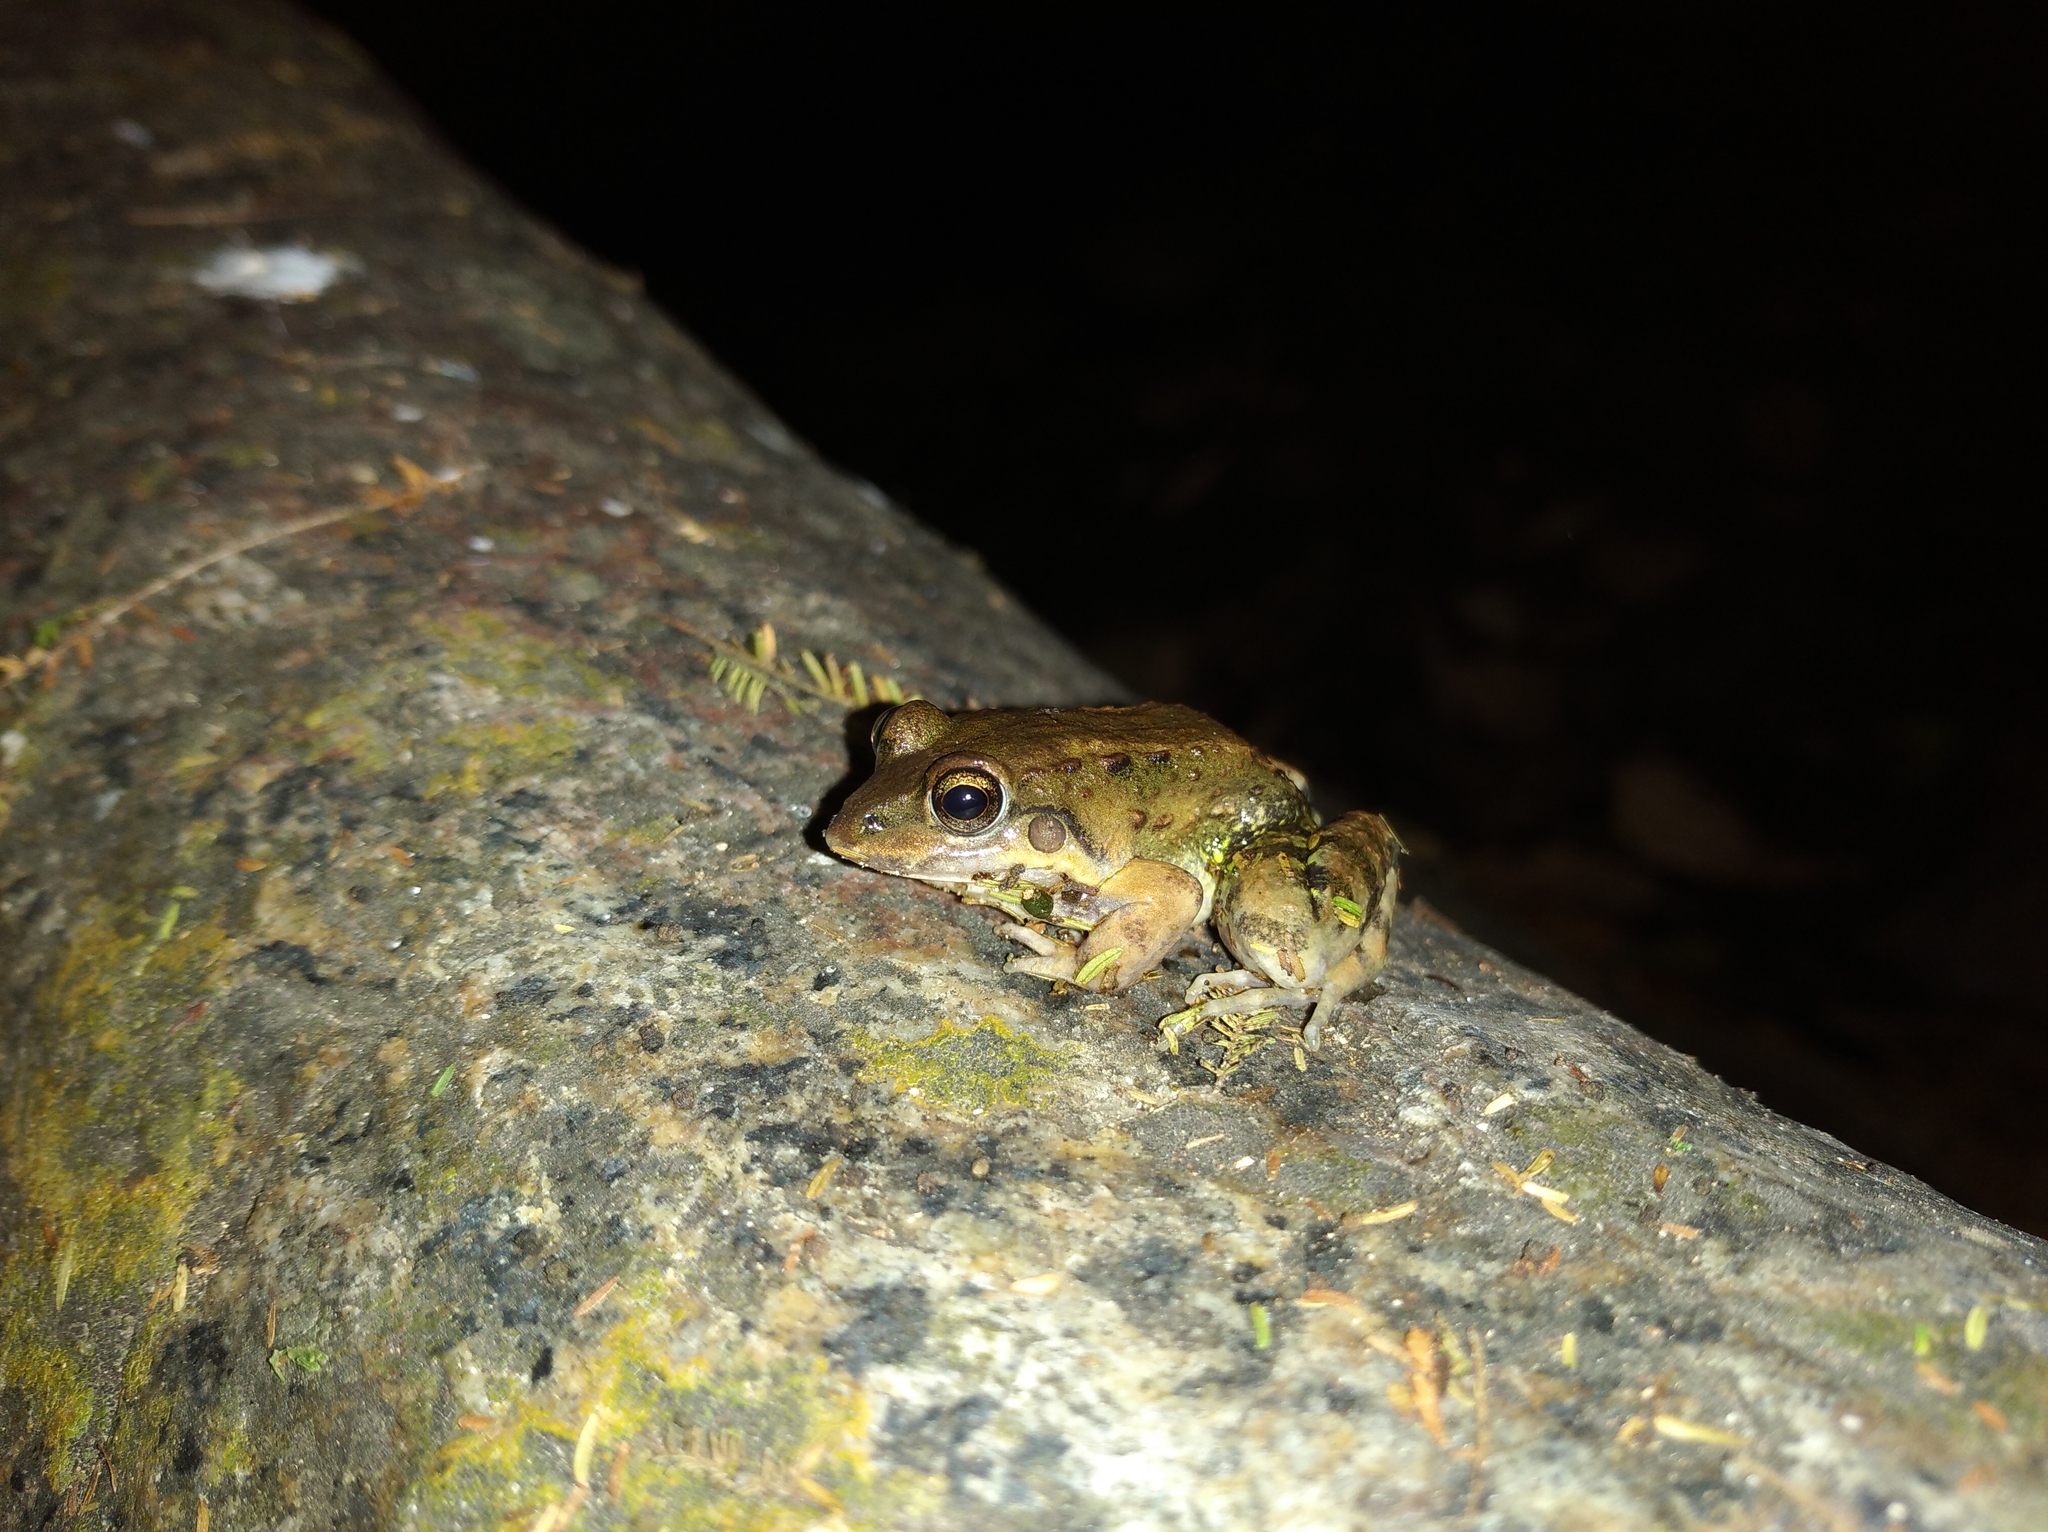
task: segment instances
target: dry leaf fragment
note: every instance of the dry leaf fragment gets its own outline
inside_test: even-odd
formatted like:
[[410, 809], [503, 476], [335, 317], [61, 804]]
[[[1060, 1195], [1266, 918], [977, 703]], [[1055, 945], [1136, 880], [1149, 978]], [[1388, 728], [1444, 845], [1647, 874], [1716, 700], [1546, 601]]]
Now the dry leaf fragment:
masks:
[[827, 1189], [843, 1163], [843, 1157], [836, 1153], [828, 1157], [821, 1169], [813, 1176], [806, 1189], [805, 1195], [808, 1200], [817, 1200]]
[[1964, 1335], [1966, 1347], [1972, 1351], [1982, 1350], [1988, 1334], [1989, 1310], [1984, 1304], [1978, 1304], [1971, 1308], [1966, 1317]]
[[586, 1418], [579, 1434], [572, 1461], [572, 1479], [579, 1488], [587, 1489], [589, 1481], [589, 1469], [593, 1459], [602, 1412], [602, 1408], [594, 1407]]
[[1442, 1385], [1439, 1360], [1433, 1332], [1420, 1327], [1413, 1327], [1405, 1335], [1404, 1346], [1411, 1369], [1408, 1385], [1415, 1412], [1423, 1425], [1440, 1448], [1448, 1448], [1449, 1442], [1441, 1411]]
[[817, 1236], [818, 1230], [811, 1228], [807, 1228], [799, 1231], [793, 1238], [784, 1258], [783, 1267], [784, 1272], [794, 1272], [800, 1264], [805, 1245]]
[[1667, 1221], [1659, 1223], [1659, 1233], [1684, 1241], [1698, 1240], [1702, 1232], [1700, 1228], [1686, 1224]]
[[1521, 1253], [1506, 1273], [1513, 1276], [1550, 1275], [1557, 1269], [1561, 1261], [1561, 1247], [1553, 1244], [1541, 1262], [1532, 1259], [1528, 1253], [1530, 1242], [1525, 1245]]
[[588, 1496], [588, 1488], [580, 1484], [573, 1487], [569, 1496], [545, 1509], [535, 1521], [532, 1532], [553, 1532], [569, 1523]]
[[620, 1280], [616, 1275], [607, 1279], [580, 1301], [573, 1311], [573, 1318], [580, 1319], [586, 1317], [603, 1304], [617, 1287]]
[[1311, 1288], [1303, 1291], [1295, 1301], [1298, 1305], [1308, 1307], [1339, 1306], [1358, 1307], [1356, 1300], [1348, 1294], [1336, 1290], [1324, 1288]]
[[458, 1417], [457, 1423], [462, 1429], [472, 1431], [484, 1431], [493, 1429], [500, 1424], [500, 1418], [484, 1414], [466, 1413]]
[[1960, 1393], [1960, 1384], [1943, 1373], [1931, 1361], [1919, 1361], [1915, 1367], [1916, 1373], [1925, 1384], [1943, 1396], [1952, 1397]]
[[1731, 1447], [1742, 1447], [1750, 1445], [1750, 1439], [1722, 1429], [1686, 1420], [1677, 1416], [1658, 1414], [1652, 1417], [1652, 1423], [1658, 1435], [1672, 1440]]
[[1995, 1406], [1986, 1400], [1972, 1400], [1971, 1409], [1984, 1423], [1997, 1432], [2004, 1434], [2009, 1431], [2009, 1423], [2006, 1416]]
[[797, 1487], [810, 1499], [828, 1511], [836, 1514], [844, 1512], [843, 1504], [832, 1492], [809, 1477], [798, 1475], [795, 1480]]
[[1355, 1222], [1362, 1226], [1378, 1225], [1406, 1219], [1419, 1209], [1419, 1202], [1412, 1199], [1401, 1203], [1355, 1215]]

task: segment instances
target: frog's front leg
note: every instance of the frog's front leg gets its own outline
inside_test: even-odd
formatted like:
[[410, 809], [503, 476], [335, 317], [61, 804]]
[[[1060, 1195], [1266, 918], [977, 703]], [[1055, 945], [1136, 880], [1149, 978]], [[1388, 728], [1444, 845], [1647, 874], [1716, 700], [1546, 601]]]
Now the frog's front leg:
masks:
[[1099, 993], [1115, 992], [1135, 984], [1160, 963], [1194, 924], [1202, 908], [1202, 886], [1192, 875], [1167, 863], [1140, 859], [1128, 863], [1100, 886], [1098, 898], [1116, 907], [1095, 925], [1080, 946], [1010, 960], [1008, 970], [1073, 984]]

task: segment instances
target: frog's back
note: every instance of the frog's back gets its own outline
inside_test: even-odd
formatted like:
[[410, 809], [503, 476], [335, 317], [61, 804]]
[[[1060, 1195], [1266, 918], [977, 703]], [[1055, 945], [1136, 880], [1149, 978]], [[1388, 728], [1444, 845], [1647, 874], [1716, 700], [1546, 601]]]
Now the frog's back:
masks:
[[985, 745], [1006, 759], [1019, 795], [1091, 806], [1097, 814], [1116, 808], [1129, 820], [1132, 854], [1189, 867], [1215, 865], [1264, 830], [1311, 830], [1315, 823], [1301, 776], [1204, 714], [1182, 705], [1154, 703], [1128, 707], [1053, 709], [958, 715], [949, 747], [970, 751]]

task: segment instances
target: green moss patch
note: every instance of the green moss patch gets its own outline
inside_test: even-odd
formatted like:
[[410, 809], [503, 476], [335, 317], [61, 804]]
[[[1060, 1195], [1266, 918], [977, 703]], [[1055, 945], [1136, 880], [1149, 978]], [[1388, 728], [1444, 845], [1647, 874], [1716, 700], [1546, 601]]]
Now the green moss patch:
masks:
[[766, 1532], [815, 1526], [823, 1515], [838, 1513], [844, 1526], [877, 1528], [904, 1525], [932, 1509], [943, 1489], [936, 1479], [902, 1470], [877, 1471], [866, 1454], [870, 1417], [865, 1394], [854, 1381], [815, 1358], [791, 1357], [763, 1344], [719, 1354], [679, 1354], [674, 1342], [697, 1312], [653, 1277], [614, 1300], [627, 1314], [592, 1346], [567, 1359], [548, 1400], [527, 1394], [520, 1379], [495, 1422], [482, 1422], [446, 1444], [416, 1493], [425, 1525], [525, 1525], [576, 1498], [579, 1471], [589, 1492], [613, 1494], [618, 1515], [630, 1527]]
[[[316, 760], [347, 759], [359, 773], [385, 773], [402, 763], [426, 774], [428, 795], [452, 791], [472, 795], [560, 766], [574, 755], [582, 714], [562, 702], [610, 705], [619, 701], [616, 684], [557, 644], [519, 630], [492, 614], [472, 612], [445, 619], [418, 619], [412, 627], [431, 646], [427, 655], [409, 655], [377, 668], [305, 714], [300, 723], [307, 757]], [[414, 701], [438, 676], [452, 676], [492, 695], [496, 705], [488, 715], [441, 728], [421, 729], [422, 711]]]
[[967, 1028], [946, 1021], [931, 1036], [906, 1043], [861, 1034], [852, 1043], [867, 1059], [862, 1078], [888, 1081], [900, 1092], [914, 1092], [923, 1102], [946, 1109], [971, 1112], [1030, 1106], [1043, 1099], [1052, 1080], [1066, 1066], [1073, 1052], [1071, 1048], [1048, 1049], [1015, 1031], [993, 1015]]
[[211, 1184], [213, 1166], [231, 1132], [227, 1117], [241, 1083], [211, 1060], [200, 1036], [171, 1037], [174, 1021], [207, 994], [227, 939], [217, 920], [194, 923], [161, 940], [143, 902], [125, 906], [95, 905], [83, 912], [53, 973], [36, 995], [39, 1032], [16, 1079], [17, 1107], [0, 1118], [0, 1152], [25, 1207], [41, 1225], [43, 1240], [0, 1269], [0, 1373], [29, 1397], [29, 1429], [41, 1435], [52, 1456], [51, 1480], [63, 1486], [82, 1472], [85, 1435], [96, 1420], [103, 1430], [115, 1402], [96, 1398], [76, 1342], [80, 1317], [141, 1297], [172, 1274], [189, 1215]]

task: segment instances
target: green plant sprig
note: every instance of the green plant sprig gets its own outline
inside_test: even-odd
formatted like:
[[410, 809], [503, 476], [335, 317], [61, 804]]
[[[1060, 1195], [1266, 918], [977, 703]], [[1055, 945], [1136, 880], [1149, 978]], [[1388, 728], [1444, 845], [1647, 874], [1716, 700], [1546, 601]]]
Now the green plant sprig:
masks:
[[733, 698], [757, 714], [766, 696], [775, 695], [791, 713], [810, 713], [822, 702], [857, 710], [877, 701], [896, 704], [912, 699], [895, 680], [887, 676], [867, 674], [857, 661], [841, 666], [835, 656], [804, 649], [798, 652], [801, 669], [780, 654], [774, 627], [764, 622], [741, 646], [717, 639], [666, 613], [662, 620], [709, 650], [708, 672], [712, 681]]

